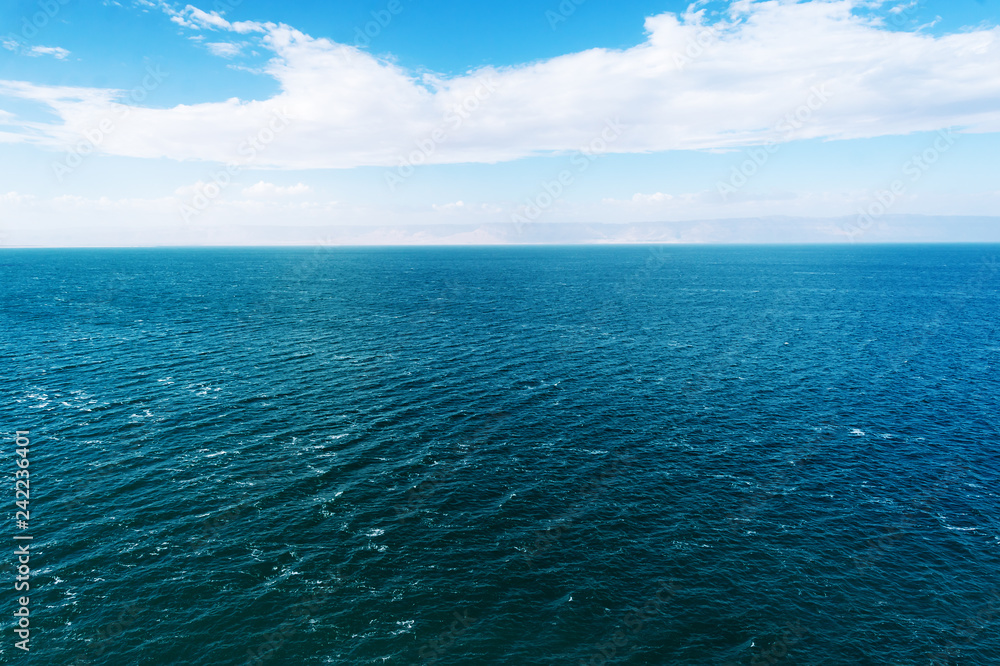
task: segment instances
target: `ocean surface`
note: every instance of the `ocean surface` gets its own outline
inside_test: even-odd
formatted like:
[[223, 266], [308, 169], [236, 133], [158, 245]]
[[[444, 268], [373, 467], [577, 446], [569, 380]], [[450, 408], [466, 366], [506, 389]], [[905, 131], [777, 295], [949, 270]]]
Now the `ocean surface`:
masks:
[[[2, 563], [0, 663], [39, 665], [600, 664], [732, 666], [1000, 664], [1000, 263], [1000, 246], [600, 247], [14, 250], [0, 252], [0, 471], [8, 478]], [[30, 430], [31, 637], [29, 654], [15, 648], [15, 443], [16, 430]]]

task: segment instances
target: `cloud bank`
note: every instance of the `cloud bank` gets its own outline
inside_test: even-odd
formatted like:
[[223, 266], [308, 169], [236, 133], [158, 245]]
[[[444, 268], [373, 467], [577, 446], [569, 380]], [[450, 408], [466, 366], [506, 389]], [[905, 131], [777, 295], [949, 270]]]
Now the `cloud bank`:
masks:
[[[247, 164], [239, 148], [262, 131], [277, 112], [289, 118], [287, 127], [252, 158], [256, 167], [295, 169], [507, 161], [535, 155], [572, 152], [593, 143], [611, 119], [625, 128], [607, 152], [633, 153], [675, 150], [717, 150], [810, 138], [833, 140], [905, 134], [948, 127], [971, 133], [1000, 131], [1000, 28], [980, 28], [944, 36], [894, 31], [860, 10], [880, 4], [868, 0], [735, 1], [723, 17], [712, 22], [695, 5], [683, 14], [665, 13], [645, 19], [646, 41], [624, 50], [594, 49], [512, 67], [483, 67], [455, 77], [416, 74], [355, 47], [313, 37], [285, 24], [232, 21], [189, 5], [182, 11], [168, 10], [173, 21], [188, 30], [211, 34], [216, 55], [232, 58], [240, 46], [223, 46], [227, 35], [273, 54], [263, 72], [279, 83], [279, 93], [268, 99], [215, 101], [160, 109], [132, 107], [132, 121], [101, 143], [100, 152], [121, 156]], [[58, 121], [38, 123], [0, 112], [0, 142], [29, 142], [62, 150], [107, 118], [121, 117], [123, 91], [45, 86], [0, 80], [0, 94], [47, 105]]]

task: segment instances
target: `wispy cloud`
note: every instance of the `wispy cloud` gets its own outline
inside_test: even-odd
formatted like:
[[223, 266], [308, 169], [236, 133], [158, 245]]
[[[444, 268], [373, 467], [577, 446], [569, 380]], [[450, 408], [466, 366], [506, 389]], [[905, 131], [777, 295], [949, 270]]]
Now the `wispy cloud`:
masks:
[[61, 60], [70, 55], [71, 52], [61, 47], [35, 46], [28, 49], [25, 53], [26, 55], [34, 57], [45, 56], [49, 55]]
[[204, 44], [212, 54], [220, 57], [229, 58], [235, 57], [241, 53], [243, 45], [238, 43], [226, 42], [213, 42]]
[[184, 27], [199, 30], [216, 30], [229, 31], [244, 34], [252, 32], [263, 32], [269, 27], [274, 27], [272, 23], [244, 22], [230, 22], [224, 18], [216, 11], [207, 12], [188, 4], [183, 10], [177, 11], [164, 2], [160, 7], [170, 16], [170, 20]]
[[52, 56], [61, 60], [70, 55], [70, 51], [61, 47], [52, 47], [39, 45], [28, 48], [24, 47], [20, 42], [9, 37], [0, 37], [0, 46], [10, 51], [31, 57]]
[[279, 186], [269, 182], [261, 181], [250, 187], [243, 189], [242, 194], [248, 197], [260, 198], [283, 197], [303, 195], [311, 191], [310, 187], [302, 183], [290, 186]]
[[[415, 73], [351, 46], [308, 35], [284, 24], [232, 21], [189, 5], [183, 11], [167, 10], [172, 21], [190, 30], [239, 34], [273, 54], [264, 71], [278, 82], [281, 90], [270, 99], [200, 103], [164, 109], [133, 109], [136, 120], [103, 149], [119, 156], [232, 162], [236, 146], [263, 127], [276, 109], [290, 118], [289, 126], [258, 160], [259, 166], [290, 169], [394, 166], [437, 128], [488, 78], [496, 89], [474, 113], [468, 115], [428, 157], [427, 163], [498, 162], [534, 155], [576, 151], [613, 117], [629, 128], [608, 152], [633, 153], [674, 150], [715, 150], [762, 144], [774, 139], [774, 121], [805, 104], [817, 85], [828, 91], [830, 99], [803, 125], [781, 135], [780, 140], [869, 138], [954, 127], [965, 132], [1000, 132], [1000, 29], [983, 27], [945, 36], [890, 30], [861, 10], [873, 7], [873, 0], [814, 0], [810, 2], [738, 1], [710, 27], [714, 36], [693, 58], [685, 56], [685, 49], [704, 33], [709, 20], [701, 9], [646, 18], [647, 40], [628, 50], [594, 49], [513, 67], [485, 67], [454, 77]], [[58, 143], [94, 109], [43, 86], [0, 82], [4, 93], [49, 104], [61, 122], [25, 125], [19, 140]], [[101, 99], [113, 112], [114, 96], [98, 90], [79, 91], [80, 98]]]

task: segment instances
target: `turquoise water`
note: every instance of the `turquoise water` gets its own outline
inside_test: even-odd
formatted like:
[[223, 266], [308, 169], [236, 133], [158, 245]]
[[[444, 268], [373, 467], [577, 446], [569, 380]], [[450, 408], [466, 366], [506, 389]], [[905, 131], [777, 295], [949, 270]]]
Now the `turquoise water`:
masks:
[[[31, 431], [32, 652], [22, 654], [9, 627], [0, 643], [2, 663], [57, 664], [811, 664], [1000, 664], [1000, 532], [998, 398], [1000, 347], [998, 246], [833, 247], [829, 248], [643, 247], [336, 249], [9, 250], [0, 254], [0, 429], [7, 447], [3, 465], [14, 476], [14, 430]], [[8, 554], [2, 605], [15, 611], [14, 556]], [[5, 540], [16, 534], [11, 486]]]

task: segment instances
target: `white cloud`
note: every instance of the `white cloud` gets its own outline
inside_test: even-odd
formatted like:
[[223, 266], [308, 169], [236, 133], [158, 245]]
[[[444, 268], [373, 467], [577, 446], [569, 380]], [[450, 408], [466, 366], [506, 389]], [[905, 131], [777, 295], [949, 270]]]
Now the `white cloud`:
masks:
[[463, 211], [467, 209], [466, 204], [460, 200], [443, 204], [432, 204], [432, 209], [438, 212], [444, 212]]
[[18, 41], [9, 36], [5, 37], [0, 37], [0, 46], [10, 51], [31, 57], [49, 56], [49, 55], [61, 60], [70, 55], [71, 52], [61, 47], [52, 47], [39, 45], [28, 48], [24, 48]]
[[25, 54], [29, 56], [36, 57], [47, 55], [53, 56], [58, 59], [65, 59], [70, 53], [69, 51], [61, 47], [34, 46], [26, 51]]
[[21, 194], [15, 191], [11, 191], [0, 195], [0, 204], [10, 204], [21, 205], [33, 202], [37, 199], [35, 196], [27, 194]]
[[917, 6], [917, 0], [910, 0], [910, 2], [903, 4], [896, 5], [890, 8], [889, 11], [891, 14], [896, 15], [901, 14]]
[[658, 204], [674, 199], [672, 195], [659, 192], [651, 194], [635, 193], [631, 200], [632, 203], [641, 204]]
[[[668, 13], [646, 18], [647, 41], [628, 50], [594, 49], [515, 67], [486, 67], [455, 77], [416, 74], [357, 49], [272, 23], [234, 22], [189, 5], [181, 12], [170, 10], [173, 21], [189, 29], [243, 33], [274, 55], [264, 70], [280, 83], [280, 91], [271, 99], [190, 104], [164, 109], [134, 108], [132, 122], [101, 148], [107, 153], [135, 157], [246, 163], [247, 139], [261, 134], [278, 111], [289, 117], [287, 127], [253, 155], [254, 166], [295, 169], [431, 163], [496, 162], [555, 152], [570, 152], [596, 141], [609, 118], [619, 120], [625, 132], [606, 147], [611, 152], [726, 149], [806, 138], [841, 139], [896, 135], [954, 127], [967, 132], [1000, 132], [1000, 28], [980, 28], [946, 36], [887, 30], [876, 19], [859, 15], [856, 10], [872, 7], [872, 0], [744, 1], [733, 3], [725, 19], [708, 26], [701, 10], [678, 15]], [[78, 90], [76, 101], [50, 87], [0, 81], [0, 92], [47, 103], [62, 122], [25, 124], [20, 139], [61, 145], [93, 116], [92, 100], [103, 100], [106, 114], [115, 110], [114, 91]]]
[[60, 149], [80, 140], [84, 133], [98, 128], [101, 122], [108, 118], [120, 118], [126, 107], [115, 102], [124, 93], [115, 90], [60, 86], [41, 86], [25, 82], [0, 80], [0, 96], [34, 100], [47, 106], [64, 120], [60, 125], [28, 121], [18, 118], [16, 122], [10, 117], [6, 117], [6, 125], [20, 128], [19, 133], [9, 132], [0, 132], [0, 142], [27, 142]]
[[205, 45], [213, 55], [227, 58], [231, 58], [240, 54], [243, 45], [241, 44], [228, 42], [215, 42], [211, 43], [206, 43]]
[[218, 29], [229, 30], [231, 24], [216, 12], [206, 12], [191, 5], [187, 5], [184, 10], [178, 12], [167, 10], [171, 15], [171, 20], [181, 26], [196, 29]]
[[242, 34], [253, 32], [262, 32], [270, 27], [275, 27], [273, 23], [262, 24], [255, 22], [239, 22], [231, 23], [215, 11], [207, 12], [188, 4], [182, 11], [176, 11], [167, 5], [163, 5], [164, 11], [170, 16], [172, 21], [186, 28], [230, 31]]
[[260, 181], [252, 186], [242, 190], [242, 194], [247, 197], [262, 198], [297, 196], [311, 192], [310, 187], [302, 183], [298, 183], [292, 186], [278, 186], [270, 182]]

